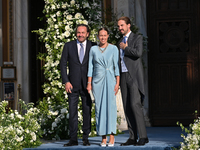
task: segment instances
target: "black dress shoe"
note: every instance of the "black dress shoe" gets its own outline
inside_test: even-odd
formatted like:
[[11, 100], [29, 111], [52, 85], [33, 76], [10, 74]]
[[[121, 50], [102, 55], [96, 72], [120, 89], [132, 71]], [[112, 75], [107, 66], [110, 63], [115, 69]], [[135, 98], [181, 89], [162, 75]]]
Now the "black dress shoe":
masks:
[[85, 140], [83, 140], [83, 145], [86, 146], [90, 146], [89, 140], [87, 139]]
[[135, 140], [129, 138], [126, 142], [121, 144], [120, 146], [125, 146], [132, 145], [136, 145], [137, 144], [137, 140], [133, 139]]
[[63, 145], [65, 146], [63, 147], [74, 146], [78, 145], [78, 141], [74, 141], [71, 140], [67, 143]]
[[137, 143], [138, 146], [144, 145], [149, 142], [149, 139], [147, 138], [143, 138], [139, 139], [139, 141]]

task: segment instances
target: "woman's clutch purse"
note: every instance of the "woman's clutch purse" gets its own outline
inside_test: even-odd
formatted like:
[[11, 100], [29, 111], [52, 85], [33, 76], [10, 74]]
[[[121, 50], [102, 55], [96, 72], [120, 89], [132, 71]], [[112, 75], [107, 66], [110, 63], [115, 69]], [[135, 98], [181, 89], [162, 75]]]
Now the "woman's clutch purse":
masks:
[[90, 90], [90, 94], [89, 92], [91, 99], [92, 103], [96, 102], [95, 101], [94, 96], [92, 90]]

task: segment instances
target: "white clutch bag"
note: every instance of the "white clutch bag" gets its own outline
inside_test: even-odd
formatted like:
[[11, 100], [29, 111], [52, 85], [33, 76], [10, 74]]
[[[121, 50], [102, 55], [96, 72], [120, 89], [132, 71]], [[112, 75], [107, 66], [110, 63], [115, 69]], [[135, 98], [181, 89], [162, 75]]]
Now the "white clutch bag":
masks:
[[95, 101], [94, 96], [92, 90], [90, 90], [90, 94], [89, 92], [91, 99], [92, 103], [96, 102]]

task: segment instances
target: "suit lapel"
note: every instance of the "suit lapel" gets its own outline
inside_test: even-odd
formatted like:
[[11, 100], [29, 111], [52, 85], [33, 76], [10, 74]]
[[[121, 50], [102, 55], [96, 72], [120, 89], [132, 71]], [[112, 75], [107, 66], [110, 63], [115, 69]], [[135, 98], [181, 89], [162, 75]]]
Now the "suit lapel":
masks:
[[74, 55], [77, 60], [77, 62], [78, 60], [80, 64], [80, 62], [78, 52], [77, 42], [78, 41], [74, 40], [73, 45], [74, 48], [72, 48]]
[[129, 43], [134, 41], [135, 36], [133, 35], [135, 35], [132, 31], [130, 35], [129, 34], [128, 43], [129, 46]]
[[[127, 40], [128, 44], [128, 46], [132, 44], [133, 44], [135, 37], [135, 35], [132, 31], [128, 38], [128, 42]], [[124, 63], [125, 63], [128, 70], [129, 70], [128, 67], [129, 69], [128, 65], [129, 65], [127, 61], [126, 60], [126, 56], [124, 56]], [[122, 37], [122, 39], [123, 39], [123, 38]]]
[[119, 41], [117, 45], [120, 51], [120, 47], [119, 46], [123, 39], [123, 36]]

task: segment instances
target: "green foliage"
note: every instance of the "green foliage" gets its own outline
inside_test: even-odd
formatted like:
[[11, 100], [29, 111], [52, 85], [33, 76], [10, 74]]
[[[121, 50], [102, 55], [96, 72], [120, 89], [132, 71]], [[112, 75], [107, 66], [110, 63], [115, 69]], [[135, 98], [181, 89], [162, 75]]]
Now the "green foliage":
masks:
[[[183, 142], [181, 142], [181, 147], [177, 149], [186, 150], [195, 150], [200, 149], [200, 118], [199, 116], [196, 120], [195, 118], [193, 125], [192, 123], [188, 126], [190, 127], [184, 127], [182, 123], [177, 122], [177, 126], [178, 125], [181, 127], [182, 131], [183, 131], [187, 134], [185, 135], [186, 134], [181, 134], [181, 137], [183, 137]], [[195, 114], [197, 114], [197, 111], [195, 111]], [[174, 149], [176, 149], [175, 147]]]
[[[41, 144], [40, 140], [42, 133], [39, 120], [38, 121], [39, 116], [38, 115], [40, 110], [36, 108], [34, 108], [32, 103], [26, 104], [22, 101], [20, 99], [19, 103], [21, 107], [20, 106], [20, 111], [8, 109], [8, 101], [4, 101], [0, 102], [0, 149], [3, 150], [13, 149], [18, 150], [22, 150], [23, 148], [30, 147], [35, 147]], [[26, 112], [27, 113], [22, 113], [22, 112]]]

